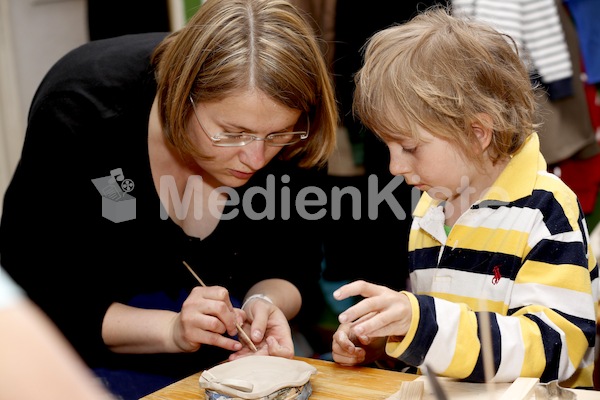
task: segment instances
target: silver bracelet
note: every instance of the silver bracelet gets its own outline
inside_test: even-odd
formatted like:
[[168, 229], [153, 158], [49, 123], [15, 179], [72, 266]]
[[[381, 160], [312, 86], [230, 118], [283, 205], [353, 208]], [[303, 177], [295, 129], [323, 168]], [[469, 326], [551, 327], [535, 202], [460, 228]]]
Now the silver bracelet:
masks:
[[249, 302], [255, 299], [261, 299], [268, 302], [272, 304], [274, 304], [272, 300], [267, 296], [264, 294], [253, 294], [245, 300], [241, 308], [243, 310]]

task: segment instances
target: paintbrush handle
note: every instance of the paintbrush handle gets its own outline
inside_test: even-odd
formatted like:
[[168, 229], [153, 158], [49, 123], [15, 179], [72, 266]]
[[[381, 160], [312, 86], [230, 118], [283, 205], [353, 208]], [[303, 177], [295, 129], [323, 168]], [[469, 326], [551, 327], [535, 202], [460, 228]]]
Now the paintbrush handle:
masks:
[[258, 350], [253, 342], [238, 323], [236, 323], [236, 328], [237, 326], [238, 333], [247, 343], [251, 349], [255, 352], [259, 351]]
[[[238, 331], [239, 336], [244, 339], [251, 349], [255, 352], [259, 351], [258, 350], [255, 345], [249, 337], [238, 323], [236, 321], [235, 325]], [[183, 263], [186, 267], [196, 279], [203, 287], [207, 287], [201, 279], [189, 265], [186, 261], [183, 261]]]

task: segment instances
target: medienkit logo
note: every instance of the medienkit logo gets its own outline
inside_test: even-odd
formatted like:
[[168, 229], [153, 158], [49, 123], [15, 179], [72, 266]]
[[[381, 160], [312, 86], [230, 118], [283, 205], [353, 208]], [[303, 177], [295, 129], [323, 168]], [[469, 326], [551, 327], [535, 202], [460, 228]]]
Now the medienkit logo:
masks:
[[[364, 194], [359, 188], [350, 186], [340, 188], [334, 186], [329, 193], [317, 186], [302, 187], [294, 196], [287, 185], [291, 179], [289, 175], [282, 175], [280, 179], [283, 186], [278, 186], [274, 174], [266, 177], [266, 185], [247, 188], [242, 197], [234, 188], [224, 186], [213, 190], [208, 197], [208, 211], [211, 216], [224, 220], [230, 220], [238, 216], [241, 210], [250, 220], [272, 220], [276, 218], [289, 220], [295, 209], [295, 214], [305, 220], [314, 221], [326, 218], [328, 214], [334, 220], [339, 220], [347, 209], [342, 207], [342, 199], [350, 196], [352, 203], [351, 211], [353, 219], [358, 220], [362, 218]], [[191, 209], [196, 220], [202, 219], [202, 207], [191, 207], [192, 204], [199, 205], [202, 198], [202, 177], [195, 175], [188, 178], [182, 198], [179, 193], [174, 177], [170, 176], [161, 176], [160, 181], [159, 193], [162, 204], [159, 217], [164, 220], [170, 218], [167, 209], [173, 210], [176, 217], [181, 220], [186, 219]], [[379, 216], [379, 208], [382, 203], [386, 203], [398, 220], [407, 219], [407, 213], [394, 195], [394, 190], [404, 182], [403, 176], [396, 176], [383, 188], [379, 190], [378, 177], [372, 174], [368, 179], [368, 186], [366, 196], [366, 211], [369, 219], [376, 220]], [[414, 187], [411, 193], [411, 201], [414, 206], [420, 197], [420, 190]], [[257, 202], [266, 206], [257, 211], [254, 207], [256, 197], [262, 197], [263, 201]], [[230, 212], [222, 213], [221, 210], [226, 206], [233, 206]]]
[[[290, 219], [293, 208], [298, 216], [310, 222], [330, 217], [333, 221], [342, 218], [342, 199], [350, 196], [352, 204], [351, 211], [353, 220], [361, 220], [365, 193], [356, 187], [333, 187], [329, 193], [317, 186], [302, 187], [294, 197], [287, 185], [291, 180], [288, 174], [280, 177], [283, 186], [277, 187], [275, 176], [269, 175], [266, 179], [266, 186], [249, 187], [242, 196], [234, 188], [223, 186], [212, 190], [208, 197], [208, 212], [214, 217], [223, 220], [230, 220], [238, 216], [241, 209], [250, 220]], [[91, 180], [102, 197], [102, 217], [116, 223], [132, 220], [136, 218], [136, 199], [128, 193], [134, 189], [134, 182], [130, 179], [125, 179], [121, 167], [110, 171], [111, 175]], [[203, 208], [200, 203], [206, 198], [202, 195], [202, 176], [194, 175], [189, 177], [181, 198], [173, 176], [161, 176], [159, 184], [159, 195], [161, 202], [159, 213], [162, 220], [169, 219], [168, 209], [173, 210], [176, 218], [183, 220], [187, 218], [190, 210], [196, 220], [202, 219]], [[412, 187], [410, 197], [410, 209], [408, 215], [393, 193], [405, 180], [403, 176], [396, 176], [380, 190], [377, 175], [369, 175], [366, 195], [367, 217], [371, 220], [376, 220], [379, 216], [379, 207], [385, 203], [392, 211], [398, 220], [404, 220], [415, 208], [421, 196], [421, 191], [416, 187]], [[459, 195], [460, 203], [459, 209], [465, 209], [471, 206], [475, 189], [470, 186], [468, 177], [462, 177], [459, 187], [455, 190], [438, 187], [429, 188], [428, 192], [431, 196], [443, 202], [446, 215], [452, 215], [455, 211], [453, 204], [445, 204], [445, 200]], [[505, 189], [492, 187], [483, 191], [497, 200], [487, 200], [481, 203], [479, 207], [498, 207], [504, 205], [509, 198]], [[257, 195], [264, 199], [258, 203], [266, 205], [260, 210], [254, 210], [254, 200]], [[234, 206], [228, 213], [221, 213], [225, 206]], [[414, 181], [420, 180], [415, 176]]]
[[102, 197], [102, 216], [107, 219], [115, 223], [118, 223], [135, 219], [136, 217], [136, 199], [128, 193], [134, 189], [134, 182], [130, 179], [125, 179], [123, 172], [121, 168], [110, 170], [111, 175], [99, 178], [93, 179], [92, 182], [96, 188], [100, 193]]

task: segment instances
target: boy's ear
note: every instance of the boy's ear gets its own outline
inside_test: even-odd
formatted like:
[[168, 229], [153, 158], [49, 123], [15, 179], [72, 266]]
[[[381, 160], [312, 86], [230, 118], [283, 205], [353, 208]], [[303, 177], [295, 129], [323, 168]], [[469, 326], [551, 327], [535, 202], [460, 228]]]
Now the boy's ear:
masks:
[[491, 117], [488, 114], [480, 113], [477, 116], [479, 120], [474, 121], [471, 125], [472, 130], [479, 143], [479, 148], [483, 154], [487, 150], [492, 140], [493, 131], [492, 126], [493, 126]]

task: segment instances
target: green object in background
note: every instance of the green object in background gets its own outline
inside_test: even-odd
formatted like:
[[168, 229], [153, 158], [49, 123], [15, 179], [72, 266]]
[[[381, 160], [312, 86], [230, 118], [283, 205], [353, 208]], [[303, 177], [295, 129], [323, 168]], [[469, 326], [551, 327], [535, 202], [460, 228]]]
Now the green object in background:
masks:
[[184, 2], [184, 8], [186, 21], [188, 21], [197, 10], [200, 6], [202, 4], [202, 0], [183, 0]]
[[588, 226], [589, 233], [591, 234], [592, 230], [600, 223], [600, 193], [598, 193], [596, 200], [595, 207], [593, 211], [589, 214], [586, 215], [586, 219]]

